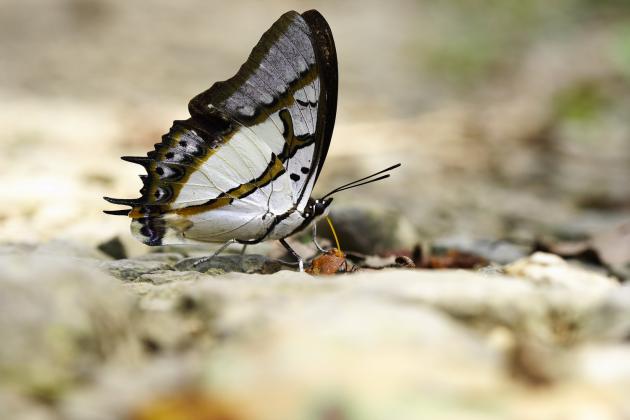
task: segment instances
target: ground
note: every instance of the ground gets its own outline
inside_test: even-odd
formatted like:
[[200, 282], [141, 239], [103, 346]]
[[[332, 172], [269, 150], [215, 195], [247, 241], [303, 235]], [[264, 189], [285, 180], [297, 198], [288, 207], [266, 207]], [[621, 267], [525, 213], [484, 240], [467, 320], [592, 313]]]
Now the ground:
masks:
[[120, 418], [145, 419], [382, 419], [386, 418], [573, 419], [624, 419], [630, 411], [626, 390], [630, 382], [630, 288], [615, 279], [570, 265], [553, 254], [538, 253], [505, 266], [480, 271], [399, 269], [365, 270], [350, 274], [318, 277], [286, 270], [267, 275], [173, 270], [182, 256], [173, 253], [118, 260], [107, 259], [97, 253], [72, 252], [59, 243], [56, 247], [29, 250], [3, 247], [1, 261], [2, 345], [0, 360], [3, 417], [19, 419], [85, 419]]

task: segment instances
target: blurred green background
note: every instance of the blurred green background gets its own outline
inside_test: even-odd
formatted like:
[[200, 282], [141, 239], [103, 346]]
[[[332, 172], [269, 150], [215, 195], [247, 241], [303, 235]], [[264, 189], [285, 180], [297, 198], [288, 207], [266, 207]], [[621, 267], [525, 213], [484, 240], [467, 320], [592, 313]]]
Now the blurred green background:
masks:
[[186, 118], [189, 98], [235, 73], [263, 32], [285, 11], [317, 8], [329, 21], [337, 43], [340, 77], [338, 124], [318, 192], [400, 160], [404, 166], [388, 181], [339, 195], [335, 205], [391, 206], [410, 220], [422, 238], [462, 235], [494, 238], [585, 237], [630, 219], [630, 1], [543, 0], [341, 1], [252, 1], [224, 2], [196, 0], [131, 2], [120, 0], [3, 0], [0, 15], [0, 123], [2, 128], [0, 238], [16, 241], [38, 241], [62, 237], [97, 243], [118, 233], [127, 235], [128, 220], [104, 216], [101, 195], [136, 197], [138, 168], [117, 160], [120, 155], [145, 154], [176, 119]]

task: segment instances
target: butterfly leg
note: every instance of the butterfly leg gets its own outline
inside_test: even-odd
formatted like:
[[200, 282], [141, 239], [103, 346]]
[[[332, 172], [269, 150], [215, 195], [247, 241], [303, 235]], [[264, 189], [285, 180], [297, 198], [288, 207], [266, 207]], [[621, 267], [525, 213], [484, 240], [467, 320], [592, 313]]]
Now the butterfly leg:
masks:
[[316, 223], [313, 223], [313, 229], [312, 234], [313, 238], [313, 242], [318, 250], [320, 252], [324, 253], [327, 251], [317, 243], [317, 228]]
[[236, 242], [236, 240], [235, 239], [231, 239], [223, 244], [220, 248], [211, 255], [200, 259], [193, 263], [193, 267], [196, 267], [211, 260], [222, 252], [230, 245]]
[[243, 244], [243, 246], [240, 253], [239, 262], [239, 267], [243, 272], [245, 271], [244, 268], [243, 263], [246, 249], [247, 249], [248, 244]]
[[299, 271], [302, 272], [304, 271], [304, 264], [303, 260], [290, 246], [284, 239], [280, 239], [279, 241], [292, 256], [298, 261]]

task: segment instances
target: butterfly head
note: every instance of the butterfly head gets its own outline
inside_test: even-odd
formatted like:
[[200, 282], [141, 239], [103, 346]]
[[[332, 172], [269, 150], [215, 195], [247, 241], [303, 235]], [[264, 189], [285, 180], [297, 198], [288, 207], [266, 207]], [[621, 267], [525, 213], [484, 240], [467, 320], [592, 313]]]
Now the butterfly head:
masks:
[[312, 220], [325, 216], [328, 212], [328, 208], [334, 198], [328, 197], [330, 198], [316, 199], [310, 199], [306, 208], [305, 215], [307, 219]]

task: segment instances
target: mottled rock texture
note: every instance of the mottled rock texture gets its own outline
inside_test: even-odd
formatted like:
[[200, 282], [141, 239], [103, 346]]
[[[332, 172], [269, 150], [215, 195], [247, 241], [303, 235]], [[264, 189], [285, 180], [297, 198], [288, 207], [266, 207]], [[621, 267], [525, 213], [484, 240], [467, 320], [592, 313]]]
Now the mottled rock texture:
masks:
[[174, 270], [183, 263], [136, 259], [118, 260], [60, 257], [34, 251], [25, 256], [21, 247], [12, 247], [0, 257], [0, 407], [16, 419], [160, 419], [188, 413], [206, 419], [385, 419], [444, 418], [520, 419], [573, 418], [586, 411], [601, 419], [623, 419], [630, 409], [626, 394], [630, 383], [630, 289], [616, 280], [571, 265], [556, 256], [539, 253], [489, 274], [459, 270], [375, 270], [320, 278], [283, 269], [271, 275], [249, 274], [212, 269], [207, 272]]

